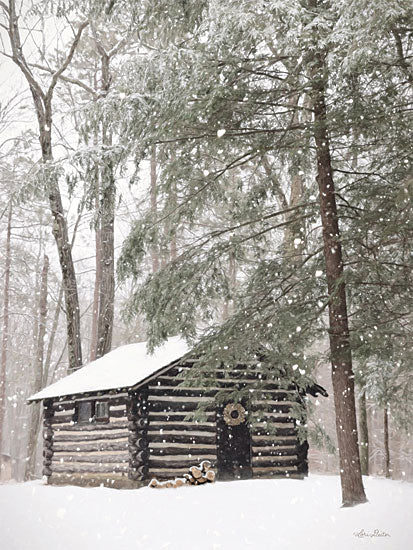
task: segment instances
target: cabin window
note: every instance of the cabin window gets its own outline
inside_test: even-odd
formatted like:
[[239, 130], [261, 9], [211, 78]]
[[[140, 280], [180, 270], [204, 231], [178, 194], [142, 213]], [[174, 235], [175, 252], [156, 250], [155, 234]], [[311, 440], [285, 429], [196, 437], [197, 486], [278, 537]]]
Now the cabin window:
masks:
[[104, 401], [102, 402], [97, 401], [95, 404], [95, 419], [100, 422], [109, 421], [109, 403]]
[[74, 420], [77, 423], [88, 423], [96, 421], [101, 422], [109, 422], [109, 403], [106, 401], [79, 401], [76, 405]]
[[77, 404], [76, 411], [76, 422], [81, 423], [87, 423], [92, 421], [93, 419], [93, 411], [92, 402], [90, 401], [82, 401]]

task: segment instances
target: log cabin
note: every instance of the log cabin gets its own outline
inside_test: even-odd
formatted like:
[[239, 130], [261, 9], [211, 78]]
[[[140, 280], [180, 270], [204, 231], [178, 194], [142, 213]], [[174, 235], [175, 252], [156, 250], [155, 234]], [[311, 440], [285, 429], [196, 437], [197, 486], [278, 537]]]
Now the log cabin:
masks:
[[[279, 378], [274, 381], [264, 374], [257, 359], [235, 367], [214, 369], [208, 384], [193, 383], [191, 373], [197, 360], [191, 354], [185, 342], [179, 338], [171, 338], [150, 356], [145, 342], [123, 346], [94, 361], [30, 397], [29, 402], [43, 401], [43, 474], [48, 484], [101, 485], [122, 488], [146, 486], [153, 477], [159, 480], [173, 479], [187, 472], [189, 467], [204, 460], [211, 462], [219, 480], [271, 477], [286, 477], [303, 478], [308, 472], [308, 443], [299, 439], [296, 422], [291, 412], [293, 405], [303, 402], [303, 394], [293, 385], [282, 384]], [[247, 390], [247, 398], [236, 401], [231, 397], [234, 390]], [[313, 385], [307, 392], [313, 395], [328, 395], [321, 386]], [[201, 420], [195, 417], [202, 406]]]

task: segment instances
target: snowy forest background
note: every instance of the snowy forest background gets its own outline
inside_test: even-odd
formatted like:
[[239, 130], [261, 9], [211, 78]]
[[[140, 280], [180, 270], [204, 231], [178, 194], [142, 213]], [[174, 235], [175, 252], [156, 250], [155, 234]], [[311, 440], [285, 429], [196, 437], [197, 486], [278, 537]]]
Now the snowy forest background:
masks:
[[41, 443], [38, 405], [26, 406], [27, 396], [119, 345], [149, 339], [154, 346], [177, 332], [194, 341], [205, 332], [223, 354], [227, 342], [238, 342], [242, 350], [264, 342], [272, 348], [278, 361], [291, 367], [291, 376], [303, 385], [314, 379], [328, 390], [330, 398], [317, 400], [309, 413], [310, 472], [339, 472], [327, 323], [327, 294], [316, 173], [311, 83], [317, 74], [325, 75], [328, 128], [340, 224], [356, 390], [360, 452], [364, 473], [413, 480], [412, 405], [412, 223], [413, 175], [411, 170], [412, 50], [412, 4], [403, 0], [340, 2], [233, 1], [79, 2], [44, 0], [0, 3], [1, 44], [0, 75], [0, 179], [1, 453], [12, 456], [12, 475], [17, 481], [41, 476]]

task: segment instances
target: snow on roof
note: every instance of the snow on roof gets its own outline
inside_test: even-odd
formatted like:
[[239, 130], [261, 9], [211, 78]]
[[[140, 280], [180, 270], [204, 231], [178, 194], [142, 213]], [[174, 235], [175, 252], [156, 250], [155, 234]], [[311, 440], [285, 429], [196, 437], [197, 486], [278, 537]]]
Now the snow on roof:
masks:
[[167, 366], [183, 357], [189, 350], [185, 341], [178, 337], [172, 337], [151, 355], [147, 353], [147, 342], [138, 343], [122, 346], [112, 351], [44, 389], [30, 397], [27, 401], [32, 401], [64, 396], [122, 388], [131, 387], [143, 381], [162, 368]]

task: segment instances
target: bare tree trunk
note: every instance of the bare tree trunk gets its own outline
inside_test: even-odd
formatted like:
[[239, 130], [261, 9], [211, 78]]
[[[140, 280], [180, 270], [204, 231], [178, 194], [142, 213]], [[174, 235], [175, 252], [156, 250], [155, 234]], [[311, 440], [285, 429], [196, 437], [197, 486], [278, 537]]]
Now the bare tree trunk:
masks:
[[[150, 165], [150, 195], [151, 205], [152, 223], [156, 223], [158, 215], [157, 212], [157, 187], [156, 156], [156, 148], [157, 147], [153, 146], [151, 154]], [[156, 273], [159, 269], [159, 251], [157, 245], [153, 245], [151, 250], [152, 268], [152, 273]]]
[[[34, 385], [32, 390], [35, 394], [42, 389], [43, 385], [44, 342], [46, 330], [47, 312], [47, 296], [48, 288], [47, 284], [49, 264], [49, 258], [45, 254], [41, 278], [41, 286], [39, 300], [39, 315], [38, 330], [37, 347], [34, 368]], [[29, 426], [29, 436], [27, 452], [27, 458], [25, 472], [25, 480], [28, 480], [34, 474], [36, 463], [36, 454], [41, 415], [41, 403], [33, 403], [32, 405]]]
[[63, 296], [63, 287], [64, 286], [60, 285], [59, 292], [52, 324], [46, 355], [44, 367], [43, 382], [43, 386], [47, 386], [48, 382], [50, 369], [52, 354], [59, 321], [60, 313], [62, 308]]
[[[101, 244], [101, 231], [100, 226], [99, 203], [100, 186], [99, 175], [99, 168], [97, 165], [95, 169], [96, 185], [96, 192], [95, 207], [96, 213], [95, 236], [95, 264], [96, 268], [95, 273], [95, 279], [93, 300], [92, 319], [90, 354], [90, 361], [96, 360], [97, 346], [97, 331], [99, 312], [99, 301], [101, 289], [102, 269]], [[96, 146], [97, 144], [97, 138], [96, 141]]]
[[52, 127], [52, 102], [54, 90], [57, 82], [72, 60], [82, 33], [88, 23], [81, 23], [67, 55], [60, 68], [53, 72], [49, 87], [45, 93], [40, 84], [35, 78], [24, 55], [16, 9], [15, 0], [11, 0], [5, 10], [8, 16], [8, 31], [12, 53], [12, 59], [21, 70], [28, 83], [32, 96], [39, 127], [39, 137], [45, 174], [48, 181], [48, 197], [53, 220], [53, 233], [58, 250], [64, 288], [67, 325], [68, 347], [69, 370], [74, 370], [81, 367], [82, 363], [80, 316], [79, 304], [76, 279], [70, 244], [69, 245], [67, 222], [64, 214], [58, 181], [52, 165], [53, 160], [51, 131]]
[[234, 301], [234, 297], [236, 290], [237, 281], [236, 280], [236, 272], [237, 274], [236, 265], [236, 261], [234, 253], [231, 251], [229, 255], [228, 274], [229, 290], [230, 297], [224, 301], [223, 312], [223, 320], [229, 319], [227, 318], [234, 313], [235, 305]]
[[359, 421], [360, 443], [360, 455], [361, 471], [362, 475], [369, 475], [369, 439], [367, 417], [366, 396], [365, 391], [366, 390], [362, 389], [359, 398]]
[[0, 449], [2, 449], [2, 442], [4, 430], [6, 407], [5, 396], [6, 398], [7, 370], [7, 363], [9, 339], [9, 310], [10, 288], [11, 254], [11, 232], [12, 210], [12, 202], [10, 198], [8, 213], [6, 240], [6, 249], [5, 266], [3, 298], [3, 312], [2, 335], [1, 359], [0, 380]]
[[325, 264], [329, 298], [329, 335], [337, 434], [340, 460], [340, 469], [343, 506], [350, 506], [366, 502], [366, 498], [362, 481], [357, 436], [357, 425], [355, 404], [354, 377], [352, 366], [352, 356], [349, 338], [346, 291], [343, 275], [343, 262], [334, 185], [332, 171], [329, 138], [327, 128], [327, 117], [325, 101], [325, 70], [322, 56], [315, 54], [313, 80], [314, 133], [316, 149], [320, 209], [323, 233]]
[[[115, 284], [114, 259], [114, 234], [115, 202], [116, 192], [113, 163], [109, 158], [104, 164], [101, 174], [100, 207], [101, 263], [101, 272], [97, 342], [96, 357], [101, 357], [111, 350], [113, 329]], [[109, 69], [110, 56], [100, 46], [99, 51], [101, 56], [102, 76], [102, 87], [105, 94], [109, 91], [111, 79]], [[112, 134], [106, 122], [102, 122], [102, 143], [104, 150], [109, 150], [112, 145]]]
[[388, 409], [387, 405], [384, 408], [384, 443], [385, 459], [384, 472], [386, 478], [390, 478], [390, 457], [389, 440], [388, 417], [389, 419]]

